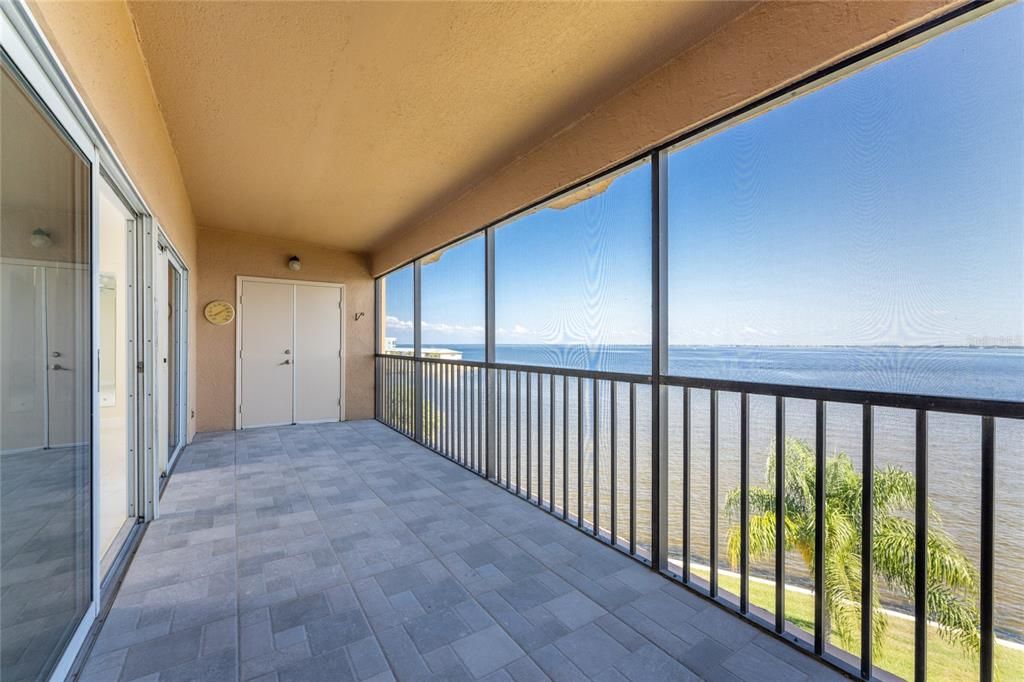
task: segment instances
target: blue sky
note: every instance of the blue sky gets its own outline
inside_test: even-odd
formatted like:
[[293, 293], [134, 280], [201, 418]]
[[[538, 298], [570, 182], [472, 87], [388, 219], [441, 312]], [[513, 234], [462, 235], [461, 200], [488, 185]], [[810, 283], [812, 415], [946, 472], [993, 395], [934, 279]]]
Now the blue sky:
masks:
[[[1024, 12], [1020, 2], [671, 154], [669, 162], [669, 335], [671, 344], [910, 344], [914, 345], [1021, 344], [1024, 326]], [[650, 173], [644, 164], [618, 177], [604, 193], [568, 208], [539, 210], [496, 231], [496, 310], [498, 343], [647, 344], [650, 326]], [[450, 249], [423, 270], [424, 344], [483, 343], [483, 238]], [[388, 335], [411, 344], [412, 278], [410, 268], [388, 276]]]

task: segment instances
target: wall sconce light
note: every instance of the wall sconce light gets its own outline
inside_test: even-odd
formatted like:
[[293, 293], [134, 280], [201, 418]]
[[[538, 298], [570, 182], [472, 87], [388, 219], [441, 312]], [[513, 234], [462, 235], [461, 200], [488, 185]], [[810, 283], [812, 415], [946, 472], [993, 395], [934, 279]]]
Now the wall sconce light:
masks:
[[292, 256], [288, 262], [288, 268], [293, 271], [299, 271], [301, 268], [301, 259], [297, 256]]
[[354, 317], [355, 321], [359, 321], [365, 314], [364, 312], [357, 312]]
[[31, 245], [36, 248], [46, 248], [52, 245], [52, 240], [50, 233], [40, 228], [37, 228], [31, 233], [30, 240]]

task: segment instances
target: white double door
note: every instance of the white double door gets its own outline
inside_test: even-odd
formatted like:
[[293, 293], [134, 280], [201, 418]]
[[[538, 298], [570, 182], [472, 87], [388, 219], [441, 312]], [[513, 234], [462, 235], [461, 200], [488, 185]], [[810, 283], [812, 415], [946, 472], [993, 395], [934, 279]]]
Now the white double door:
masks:
[[342, 327], [343, 311], [343, 291], [341, 285], [248, 279], [239, 280], [239, 388], [238, 423], [241, 428], [299, 423], [334, 421], [342, 420], [343, 370]]

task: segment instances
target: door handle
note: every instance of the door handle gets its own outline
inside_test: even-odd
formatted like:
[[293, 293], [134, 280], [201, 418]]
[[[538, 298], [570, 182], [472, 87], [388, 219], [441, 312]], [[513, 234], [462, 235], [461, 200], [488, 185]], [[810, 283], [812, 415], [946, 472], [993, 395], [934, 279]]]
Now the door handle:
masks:
[[49, 368], [53, 370], [64, 371], [69, 371], [69, 368], [67, 368], [59, 364], [54, 364]]
[[291, 363], [290, 359], [287, 359], [282, 362], [283, 363], [278, 363], [281, 365], [290, 365]]

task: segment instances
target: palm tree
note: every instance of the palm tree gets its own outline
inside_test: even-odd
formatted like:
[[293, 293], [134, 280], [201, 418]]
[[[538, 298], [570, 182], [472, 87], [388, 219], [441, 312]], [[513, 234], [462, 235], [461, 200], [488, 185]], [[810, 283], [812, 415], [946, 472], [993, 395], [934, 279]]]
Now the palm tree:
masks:
[[[847, 454], [840, 451], [827, 461], [825, 475], [825, 566], [826, 642], [834, 634], [842, 645], [850, 649], [859, 633], [861, 596], [861, 540], [863, 529], [861, 510], [863, 480]], [[914, 593], [914, 529], [915, 475], [893, 466], [874, 472], [873, 509], [874, 533], [872, 544], [875, 589], [871, 595], [873, 626], [873, 647], [877, 652], [885, 640], [886, 615], [879, 607], [878, 585], [881, 580], [892, 590], [912, 598]], [[927, 605], [928, 619], [938, 624], [941, 636], [970, 653], [980, 649], [979, 615], [975, 606], [978, 584], [976, 568], [943, 530], [939, 516], [929, 507]], [[787, 438], [785, 452], [785, 548], [798, 551], [811, 574], [814, 570], [815, 516], [815, 456], [812, 448], [802, 440]], [[767, 458], [767, 486], [750, 488], [749, 553], [752, 560], [762, 560], [775, 556], [775, 477], [776, 455], [773, 447]], [[741, 531], [735, 522], [729, 530], [728, 547], [731, 565], [739, 566]], [[727, 510], [735, 520], [739, 516], [740, 492], [737, 488], [727, 497]]]

